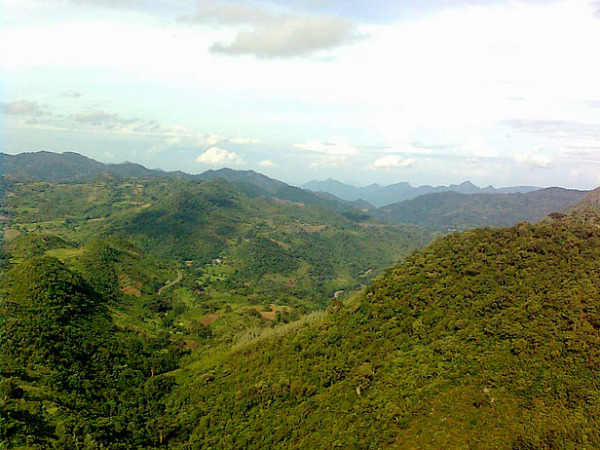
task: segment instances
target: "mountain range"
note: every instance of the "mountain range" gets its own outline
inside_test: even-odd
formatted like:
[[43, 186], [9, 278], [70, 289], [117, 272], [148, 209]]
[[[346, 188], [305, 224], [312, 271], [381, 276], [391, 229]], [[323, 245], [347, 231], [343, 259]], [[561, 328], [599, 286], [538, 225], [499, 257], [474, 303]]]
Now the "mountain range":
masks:
[[[197, 175], [148, 169], [140, 165], [128, 162], [120, 164], [103, 164], [76, 153], [68, 152], [61, 154], [42, 152], [13, 155], [0, 154], [0, 171], [6, 180], [41, 181], [53, 183], [83, 183], [102, 180], [125, 180], [129, 178], [165, 180], [181, 180], [196, 181], [221, 179], [234, 183], [250, 198], [262, 196], [279, 201], [285, 201], [305, 205], [318, 205], [335, 210], [355, 220], [371, 217], [384, 222], [413, 224], [437, 232], [466, 229], [481, 226], [508, 226], [523, 221], [535, 222], [554, 212], [563, 210], [575, 204], [585, 195], [584, 191], [555, 188], [516, 187], [497, 189], [492, 187], [480, 188], [467, 181], [459, 185], [413, 188], [407, 182], [388, 186], [372, 185], [366, 188], [356, 188], [332, 180], [311, 183], [312, 188], [330, 186], [331, 193], [295, 187], [250, 170], [236, 170], [228, 169], [210, 170]], [[364, 199], [356, 199], [359, 192], [374, 194], [373, 201], [386, 206], [376, 207]], [[407, 198], [411, 199], [389, 202], [395, 198]]]
[[251, 170], [234, 170], [226, 168], [215, 170], [209, 170], [200, 174], [193, 175], [178, 171], [166, 171], [155, 169], [148, 169], [141, 165], [129, 162], [117, 164], [104, 164], [74, 152], [65, 152], [61, 154], [43, 151], [11, 155], [0, 152], [0, 174], [8, 180], [30, 181], [40, 181], [54, 183], [83, 183], [110, 179], [121, 180], [129, 178], [207, 180], [221, 179], [242, 184], [247, 195], [266, 195], [294, 202], [325, 205], [337, 209], [347, 209], [351, 208], [372, 209], [372, 205], [361, 202], [348, 202], [326, 193], [316, 193], [286, 184]]
[[406, 182], [402, 182], [386, 186], [375, 184], [364, 187], [357, 187], [331, 179], [323, 181], [310, 181], [300, 187], [317, 192], [326, 192], [348, 201], [364, 200], [377, 207], [412, 199], [421, 195], [448, 191], [464, 194], [494, 194], [525, 193], [534, 191], [541, 188], [532, 186], [522, 186], [499, 188], [495, 188], [491, 185], [483, 188], [478, 187], [468, 181], [457, 185], [453, 184], [449, 186], [432, 186], [426, 185], [415, 187]]
[[426, 229], [443, 231], [462, 230], [470, 228], [488, 226], [510, 226], [522, 221], [533, 222], [540, 221], [550, 213], [567, 209], [586, 197], [587, 192], [554, 187], [523, 193], [489, 194], [465, 194], [449, 191], [432, 194], [427, 194], [408, 200], [383, 207], [373, 214], [383, 220], [399, 223], [410, 223]]

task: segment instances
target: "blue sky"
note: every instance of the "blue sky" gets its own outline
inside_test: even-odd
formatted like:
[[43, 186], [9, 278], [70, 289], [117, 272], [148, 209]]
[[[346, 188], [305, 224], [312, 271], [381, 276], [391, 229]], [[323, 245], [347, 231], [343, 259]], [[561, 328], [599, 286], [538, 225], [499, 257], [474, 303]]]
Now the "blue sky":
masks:
[[168, 2], [132, 0], [3, 0], [0, 4], [0, 151], [11, 153], [42, 150], [75, 151], [104, 162], [136, 161], [149, 167], [198, 173], [211, 168], [253, 169], [294, 184], [330, 177], [359, 185], [407, 181], [415, 185], [458, 183], [468, 179], [480, 185], [554, 185], [590, 189], [600, 184], [600, 82], [600, 2], [583, 0], [529, 1], [499, 1], [432, 0], [427, 2], [376, 0], [245, 1], [177, 0]]

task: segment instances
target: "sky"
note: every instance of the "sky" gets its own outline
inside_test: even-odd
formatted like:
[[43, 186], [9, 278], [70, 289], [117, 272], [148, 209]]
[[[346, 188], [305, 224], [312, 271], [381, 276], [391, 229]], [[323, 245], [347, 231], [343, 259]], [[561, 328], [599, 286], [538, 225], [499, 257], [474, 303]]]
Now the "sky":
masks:
[[469, 180], [481, 186], [532, 185], [592, 189], [600, 184], [600, 0], [430, 0], [423, 2], [404, 0], [267, 0], [261, 1], [169, 0], [0, 0], [0, 151], [11, 154], [29, 151], [74, 151], [105, 163], [136, 162], [148, 167], [197, 173], [218, 168], [251, 169], [292, 184], [331, 178], [356, 185], [397, 183], [444, 185]]

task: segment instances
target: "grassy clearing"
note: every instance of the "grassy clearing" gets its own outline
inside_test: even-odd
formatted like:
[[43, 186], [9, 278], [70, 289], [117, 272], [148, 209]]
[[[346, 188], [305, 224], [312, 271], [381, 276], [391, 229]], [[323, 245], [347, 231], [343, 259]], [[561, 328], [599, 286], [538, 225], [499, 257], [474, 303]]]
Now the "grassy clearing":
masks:
[[6, 242], [10, 242], [21, 234], [21, 232], [12, 228], [8, 228], [4, 230], [4, 238]]
[[63, 261], [68, 258], [79, 256], [85, 253], [85, 249], [83, 248], [64, 248], [47, 250], [46, 253], [49, 256], [55, 257]]

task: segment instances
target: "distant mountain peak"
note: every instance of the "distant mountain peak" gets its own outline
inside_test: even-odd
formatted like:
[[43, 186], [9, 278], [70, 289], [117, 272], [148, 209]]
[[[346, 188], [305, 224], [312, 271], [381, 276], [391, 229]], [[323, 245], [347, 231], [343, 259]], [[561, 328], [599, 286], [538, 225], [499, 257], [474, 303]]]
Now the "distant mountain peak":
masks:
[[512, 187], [497, 189], [490, 185], [485, 188], [480, 188], [468, 180], [458, 184], [453, 184], [449, 186], [437, 186], [423, 185], [418, 187], [414, 187], [408, 182], [404, 181], [385, 186], [376, 183], [363, 187], [355, 187], [329, 178], [324, 181], [318, 181], [314, 180], [300, 187], [314, 191], [327, 192], [349, 202], [361, 199], [370, 203], [375, 206], [379, 207], [412, 199], [425, 194], [452, 191], [464, 194], [491, 193], [507, 194], [508, 193], [520, 193], [532, 192], [541, 188], [526, 186]]

